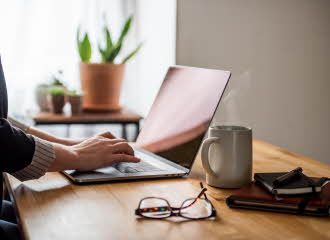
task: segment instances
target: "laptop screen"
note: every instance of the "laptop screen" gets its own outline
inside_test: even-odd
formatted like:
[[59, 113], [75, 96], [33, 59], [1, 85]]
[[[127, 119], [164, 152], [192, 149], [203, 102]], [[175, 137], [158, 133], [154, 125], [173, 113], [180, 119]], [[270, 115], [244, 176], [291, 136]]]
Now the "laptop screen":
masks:
[[177, 67], [170, 67], [148, 115], [145, 120], [144, 125], [137, 139], [136, 145], [140, 148], [153, 153], [185, 167], [190, 169], [206, 132], [209, 126], [228, 81], [231, 73], [227, 71], [175, 66]]

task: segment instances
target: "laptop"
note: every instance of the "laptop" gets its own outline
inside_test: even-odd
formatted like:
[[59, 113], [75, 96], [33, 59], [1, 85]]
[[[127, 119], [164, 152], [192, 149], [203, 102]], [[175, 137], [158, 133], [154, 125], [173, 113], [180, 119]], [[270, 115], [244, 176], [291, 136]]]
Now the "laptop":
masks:
[[118, 181], [132, 179], [165, 178], [185, 176], [189, 174], [204, 137], [212, 120], [228, 82], [231, 74], [229, 71], [215, 70], [199, 68], [179, 66], [174, 66], [169, 68], [164, 80], [147, 116], [144, 121], [143, 127], [138, 136], [136, 142], [132, 146], [137, 157], [142, 160], [138, 163], [118, 163], [107, 167], [86, 172], [81, 172], [74, 170], [69, 170], [62, 172], [68, 177], [76, 183], [102, 182], [105, 181]]

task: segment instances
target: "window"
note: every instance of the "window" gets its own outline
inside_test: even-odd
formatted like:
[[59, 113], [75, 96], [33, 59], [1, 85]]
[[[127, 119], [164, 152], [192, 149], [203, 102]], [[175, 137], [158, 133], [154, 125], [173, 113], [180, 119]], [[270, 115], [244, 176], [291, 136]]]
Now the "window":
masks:
[[[8, 87], [10, 112], [24, 114], [29, 110], [37, 110], [34, 97], [34, 90], [37, 84], [49, 81], [51, 75], [59, 69], [63, 70], [66, 84], [70, 87], [76, 88], [80, 86], [78, 63], [79, 59], [76, 47], [76, 32], [79, 24], [90, 33], [95, 53], [97, 49], [96, 41], [100, 35], [104, 13], [107, 22], [114, 35], [117, 36], [126, 17], [133, 14], [134, 18], [133, 26], [123, 49], [123, 54], [131, 50], [138, 42], [143, 41], [144, 45], [139, 54], [127, 64], [121, 99], [122, 104], [144, 115], [147, 113], [160, 85], [168, 66], [175, 64], [175, 47], [176, 1], [120, 0], [27, 0], [0, 0], [0, 51]], [[93, 61], [97, 61], [99, 56], [94, 54]]]

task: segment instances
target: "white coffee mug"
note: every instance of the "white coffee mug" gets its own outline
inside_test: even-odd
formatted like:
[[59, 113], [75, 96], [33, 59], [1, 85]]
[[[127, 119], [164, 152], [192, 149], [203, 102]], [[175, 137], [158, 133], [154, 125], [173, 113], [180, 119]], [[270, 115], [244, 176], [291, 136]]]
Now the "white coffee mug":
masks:
[[239, 188], [248, 183], [251, 182], [252, 174], [252, 129], [250, 128], [239, 126], [215, 126], [209, 128], [208, 138], [204, 140], [202, 147], [202, 163], [206, 173], [206, 181], [208, 185], [223, 188]]

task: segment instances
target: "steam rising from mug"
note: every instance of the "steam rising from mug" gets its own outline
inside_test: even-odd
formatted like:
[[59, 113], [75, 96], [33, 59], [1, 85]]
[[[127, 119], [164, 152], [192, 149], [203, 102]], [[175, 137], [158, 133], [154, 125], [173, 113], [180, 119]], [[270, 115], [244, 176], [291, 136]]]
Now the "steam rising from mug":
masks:
[[253, 127], [251, 123], [247, 120], [247, 116], [243, 115], [245, 111], [246, 113], [246, 109], [251, 109], [251, 100], [250, 96], [252, 88], [252, 80], [250, 71], [246, 71], [236, 77], [233, 75], [231, 80], [228, 85], [227, 89], [218, 109], [214, 120], [212, 125], [245, 125]]

